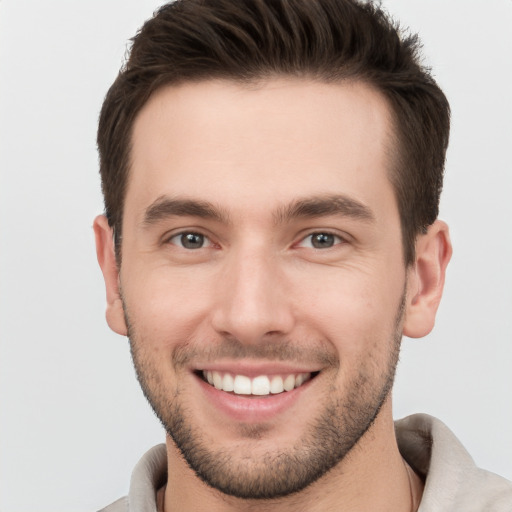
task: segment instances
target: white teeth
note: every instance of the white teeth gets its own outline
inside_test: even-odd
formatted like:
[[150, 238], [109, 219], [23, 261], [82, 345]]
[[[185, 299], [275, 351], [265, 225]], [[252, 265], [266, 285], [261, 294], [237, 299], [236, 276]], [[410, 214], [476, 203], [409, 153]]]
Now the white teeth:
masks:
[[295, 386], [295, 376], [293, 375], [289, 375], [284, 379], [283, 386], [285, 391], [291, 391]]
[[305, 374], [298, 374], [295, 380], [295, 387], [299, 387], [303, 384], [306, 379], [306, 378]]
[[257, 377], [252, 380], [252, 395], [266, 395], [270, 394], [270, 382], [268, 377], [263, 375]]
[[229, 373], [222, 374], [220, 371], [203, 371], [203, 375], [206, 381], [217, 389], [242, 395], [247, 395], [266, 396], [270, 394], [278, 394], [284, 391], [290, 391], [301, 386], [305, 382], [311, 379], [311, 373], [290, 374], [284, 377], [277, 375], [269, 377], [265, 375], [261, 375], [252, 379], [243, 375], [238, 375], [234, 376]]
[[250, 395], [252, 390], [251, 382], [251, 378], [241, 375], [236, 375], [234, 379], [234, 388], [233, 390], [235, 394], [239, 394]]
[[213, 385], [218, 389], [222, 389], [223, 380], [222, 375], [218, 372], [214, 371], [213, 374]]
[[284, 390], [283, 380], [281, 376], [273, 376], [270, 382], [270, 392], [274, 394], [282, 393]]
[[234, 379], [232, 375], [227, 373], [226, 373], [223, 378], [223, 384], [222, 389], [227, 392], [234, 391]]

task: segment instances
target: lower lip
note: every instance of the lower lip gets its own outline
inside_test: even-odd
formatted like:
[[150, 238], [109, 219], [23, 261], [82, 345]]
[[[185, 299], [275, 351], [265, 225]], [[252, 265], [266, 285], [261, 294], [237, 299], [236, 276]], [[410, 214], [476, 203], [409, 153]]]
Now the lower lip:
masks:
[[217, 389], [197, 376], [196, 377], [203, 391], [206, 395], [208, 402], [233, 420], [246, 423], [260, 423], [272, 420], [272, 419], [290, 409], [312, 382], [311, 379], [295, 389], [277, 394], [271, 394], [261, 398], [253, 395], [238, 395], [222, 391]]

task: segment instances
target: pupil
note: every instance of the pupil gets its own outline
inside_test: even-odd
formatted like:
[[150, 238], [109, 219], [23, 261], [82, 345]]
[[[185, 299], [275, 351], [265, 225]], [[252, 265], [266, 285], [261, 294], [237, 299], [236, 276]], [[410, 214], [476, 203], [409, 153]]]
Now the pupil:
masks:
[[203, 247], [204, 239], [203, 235], [192, 233], [188, 233], [181, 236], [181, 240], [183, 247], [191, 249], [197, 249]]
[[316, 248], [325, 248], [332, 247], [334, 244], [334, 236], [330, 234], [322, 233], [318, 233], [313, 235], [312, 240], [312, 245]]

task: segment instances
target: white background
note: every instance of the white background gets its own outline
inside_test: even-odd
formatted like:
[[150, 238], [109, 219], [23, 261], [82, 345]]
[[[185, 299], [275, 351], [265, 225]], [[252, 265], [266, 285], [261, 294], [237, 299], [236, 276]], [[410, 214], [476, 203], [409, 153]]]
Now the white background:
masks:
[[[163, 432], [143, 398], [133, 374], [126, 340], [111, 333], [104, 322], [104, 290], [93, 247], [92, 218], [102, 210], [95, 143], [96, 124], [103, 96], [118, 71], [128, 40], [158, 4], [150, 0], [0, 0], [0, 501], [0, 512], [86, 511], [96, 509], [127, 493], [131, 468], [146, 449], [164, 439]], [[441, 417], [457, 434], [480, 465], [512, 479], [512, 163], [511, 158], [512, 132], [512, 0], [384, 0], [384, 4], [405, 25], [421, 33], [427, 61], [452, 104], [453, 126], [441, 216], [450, 223], [455, 252], [449, 271], [445, 295], [434, 333], [423, 340], [405, 340], [395, 393], [395, 416], [421, 411]]]

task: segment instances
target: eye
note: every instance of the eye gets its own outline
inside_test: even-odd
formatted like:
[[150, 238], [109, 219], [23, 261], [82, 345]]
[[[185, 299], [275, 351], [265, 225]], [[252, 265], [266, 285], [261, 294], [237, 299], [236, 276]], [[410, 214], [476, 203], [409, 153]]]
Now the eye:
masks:
[[317, 249], [327, 249], [339, 244], [343, 243], [343, 239], [340, 237], [331, 233], [325, 232], [316, 232], [318, 233], [313, 233], [304, 238], [299, 244], [300, 247], [311, 247]]
[[211, 246], [210, 240], [205, 236], [199, 233], [191, 232], [183, 232], [173, 236], [169, 239], [169, 243], [170, 243], [183, 248], [193, 250]]

